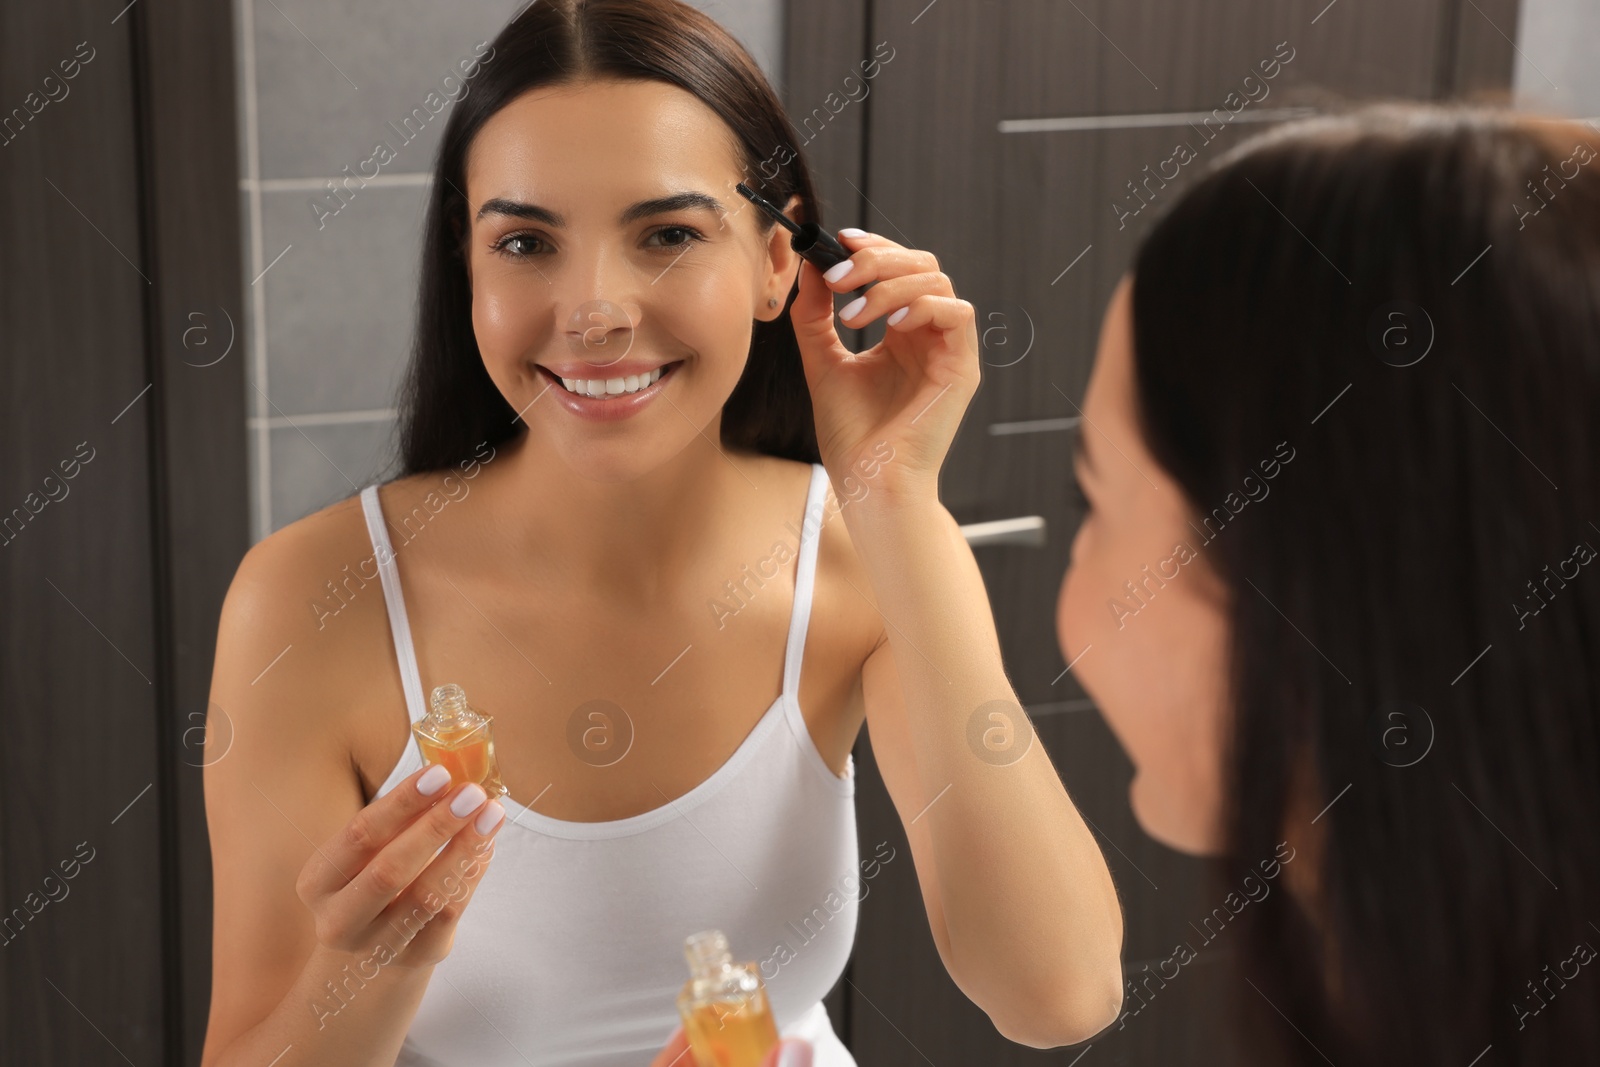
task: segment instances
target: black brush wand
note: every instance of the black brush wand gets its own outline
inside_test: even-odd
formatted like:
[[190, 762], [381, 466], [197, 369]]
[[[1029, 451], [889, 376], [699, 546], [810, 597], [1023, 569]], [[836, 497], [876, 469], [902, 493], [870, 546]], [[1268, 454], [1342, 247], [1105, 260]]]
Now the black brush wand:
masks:
[[791, 232], [791, 248], [805, 259], [824, 272], [839, 262], [849, 258], [851, 253], [840, 244], [835, 237], [813, 221], [798, 226], [777, 207], [741, 182], [736, 185], [737, 191], [756, 205]]

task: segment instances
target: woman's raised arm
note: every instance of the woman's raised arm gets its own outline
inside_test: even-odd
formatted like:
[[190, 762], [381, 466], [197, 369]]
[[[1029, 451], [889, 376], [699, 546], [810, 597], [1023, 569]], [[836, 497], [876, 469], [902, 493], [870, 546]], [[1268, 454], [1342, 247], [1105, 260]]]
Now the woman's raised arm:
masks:
[[[973, 308], [958, 297], [932, 254], [858, 231], [840, 231], [854, 268], [827, 278], [806, 261], [791, 312], [812, 396], [822, 459], [836, 485], [870, 470], [866, 488], [842, 514], [867, 573], [886, 636], [863, 667], [863, 698], [875, 757], [907, 833], [934, 936], [951, 977], [1008, 1039], [1039, 1048], [1083, 1042], [1116, 1019], [1122, 1000], [1120, 905], [1103, 855], [1039, 743], [996, 760], [969, 739], [995, 728], [1031, 739], [1031, 728], [1006, 675], [988, 598], [973, 554], [937, 494], [938, 471], [980, 378]], [[887, 315], [884, 340], [860, 354], [844, 348], [833, 325], [833, 287], [846, 290], [877, 283], [839, 316], [855, 328]]]

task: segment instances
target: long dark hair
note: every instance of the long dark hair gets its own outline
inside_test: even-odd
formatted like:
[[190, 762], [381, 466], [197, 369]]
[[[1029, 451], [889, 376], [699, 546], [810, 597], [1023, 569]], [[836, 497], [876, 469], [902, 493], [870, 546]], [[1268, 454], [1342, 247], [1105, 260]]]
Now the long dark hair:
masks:
[[1151, 450], [1202, 515], [1240, 494], [1286, 442], [1289, 455], [1262, 499], [1218, 531], [1207, 553], [1231, 589], [1230, 801], [1218, 892], [1233, 890], [1273, 858], [1290, 819], [1298, 840], [1319, 830], [1324, 850], [1313, 903], [1278, 892], [1242, 910], [1237, 925], [1235, 1007], [1261, 1063], [1468, 1064], [1493, 1044], [1487, 1063], [1551, 1064], [1600, 1050], [1600, 964], [1585, 966], [1600, 942], [1600, 847], [1600, 563], [1586, 566], [1600, 542], [1600, 214], [1600, 134], [1585, 125], [1520, 118], [1496, 107], [1382, 104], [1286, 124], [1219, 158], [1142, 242], [1133, 270], [1132, 318], [1141, 427]]
[[[464, 95], [452, 107], [436, 157], [425, 219], [414, 344], [399, 400], [399, 476], [451, 467], [517, 433], [516, 413], [486, 373], [473, 331], [463, 237], [468, 231], [464, 161], [473, 138], [488, 118], [525, 91], [586, 78], [646, 79], [670, 83], [694, 95], [724, 120], [739, 140], [746, 183], [780, 206], [798, 195], [800, 222], [821, 220], [810, 173], [776, 93], [745, 49], [712, 19], [679, 0], [537, 0], [500, 31]], [[721, 439], [727, 446], [809, 462], [819, 461], [810, 399], [788, 310], [794, 290], [776, 320], [755, 322], [748, 364], [722, 412]], [[757, 214], [764, 235], [776, 223]]]

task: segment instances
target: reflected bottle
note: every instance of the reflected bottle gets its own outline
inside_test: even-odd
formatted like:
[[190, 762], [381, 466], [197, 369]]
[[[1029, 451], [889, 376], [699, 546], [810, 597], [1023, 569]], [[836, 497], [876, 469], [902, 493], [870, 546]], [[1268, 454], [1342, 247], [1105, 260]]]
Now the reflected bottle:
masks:
[[719, 930], [709, 930], [686, 937], [684, 949], [691, 973], [676, 1002], [684, 1022], [685, 1034], [697, 1067], [760, 1067], [765, 1056], [779, 1041], [779, 1035], [756, 963], [733, 963], [726, 936]]
[[412, 724], [412, 729], [425, 762], [442, 764], [450, 771], [452, 784], [467, 781], [479, 783], [490, 798], [506, 795], [507, 790], [501, 779], [495, 755], [491, 730], [491, 717], [477, 711], [470, 706], [461, 687], [455, 683], [435, 687], [431, 696], [431, 709], [424, 718]]

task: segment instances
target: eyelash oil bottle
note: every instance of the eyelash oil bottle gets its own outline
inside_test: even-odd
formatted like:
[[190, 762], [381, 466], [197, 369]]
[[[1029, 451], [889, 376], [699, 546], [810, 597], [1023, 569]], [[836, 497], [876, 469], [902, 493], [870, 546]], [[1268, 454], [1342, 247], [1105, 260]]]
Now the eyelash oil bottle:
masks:
[[481, 785], [490, 798], [504, 795], [508, 792], [501, 779], [494, 751], [490, 717], [475, 710], [470, 706], [461, 687], [453, 683], [436, 687], [431, 694], [431, 709], [424, 718], [412, 724], [412, 730], [425, 761], [443, 764], [450, 772], [452, 782], [471, 781]]
[[684, 950], [692, 974], [676, 1000], [684, 1022], [685, 1034], [697, 1067], [759, 1067], [766, 1054], [780, 1041], [760, 974], [754, 962], [733, 963], [726, 936], [719, 930], [708, 930], [686, 937]]

